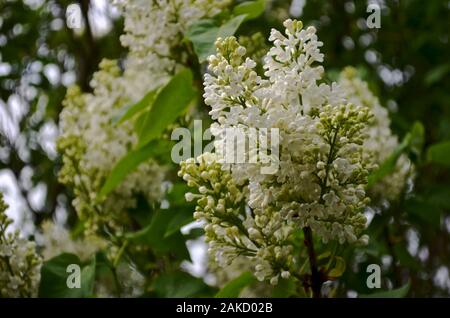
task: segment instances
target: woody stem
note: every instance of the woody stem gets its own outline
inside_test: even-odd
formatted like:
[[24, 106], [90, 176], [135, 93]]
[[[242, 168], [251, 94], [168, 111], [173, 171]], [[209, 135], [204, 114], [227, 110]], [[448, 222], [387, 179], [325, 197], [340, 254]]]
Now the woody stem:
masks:
[[311, 287], [313, 294], [313, 298], [321, 298], [321, 287], [323, 282], [317, 264], [317, 260], [314, 248], [311, 228], [309, 226], [303, 228], [304, 238], [304, 243], [307, 249], [308, 253], [309, 262], [311, 271]]

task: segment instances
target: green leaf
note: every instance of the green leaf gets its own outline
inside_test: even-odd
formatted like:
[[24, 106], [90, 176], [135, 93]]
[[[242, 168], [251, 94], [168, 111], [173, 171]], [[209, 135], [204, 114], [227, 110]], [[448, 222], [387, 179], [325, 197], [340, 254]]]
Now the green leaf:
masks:
[[401, 265], [406, 267], [410, 269], [410, 270], [419, 271], [420, 269], [420, 265], [419, 261], [410, 254], [405, 245], [401, 244], [398, 244], [394, 245], [394, 252]]
[[337, 68], [329, 68], [326, 73], [327, 78], [332, 82], [336, 82], [338, 81], [340, 76], [341, 70]]
[[181, 259], [190, 259], [190, 256], [185, 244], [185, 240], [182, 234], [178, 231], [169, 236], [165, 236], [169, 224], [174, 216], [174, 212], [169, 210], [160, 210], [155, 212], [151, 222], [147, 227], [137, 232], [127, 234], [127, 238], [131, 243], [144, 244], [152, 248], [153, 251], [157, 254], [163, 255], [171, 253]]
[[450, 141], [444, 141], [430, 146], [427, 151], [427, 158], [428, 162], [435, 163], [447, 166], [450, 166]]
[[154, 290], [157, 297], [172, 298], [204, 297], [210, 296], [214, 289], [204, 283], [202, 279], [194, 277], [184, 272], [174, 272], [172, 273], [165, 273], [157, 277], [154, 281], [151, 287]]
[[167, 85], [163, 88], [156, 98], [150, 110], [147, 114], [138, 134], [139, 136], [139, 140], [137, 148], [141, 148], [151, 141], [159, 137], [167, 127], [167, 126], [171, 124], [186, 110], [190, 103], [196, 95], [196, 91], [193, 85], [193, 77], [192, 72], [188, 69], [183, 69], [172, 78]]
[[171, 143], [167, 141], [155, 140], [144, 147], [136, 150], [131, 151], [116, 164], [109, 175], [102, 187], [99, 193], [99, 198], [102, 198], [106, 196], [118, 186], [127, 176], [131, 172], [137, 168], [142, 162], [146, 161], [150, 158], [155, 157], [158, 155], [166, 152]]
[[450, 188], [449, 186], [437, 185], [439, 186], [434, 186], [429, 188], [428, 190], [428, 194], [426, 196], [427, 201], [436, 206], [443, 209], [450, 209]]
[[442, 64], [432, 69], [426, 74], [425, 79], [425, 84], [429, 86], [439, 81], [449, 72], [450, 72], [450, 64]]
[[239, 297], [240, 294], [243, 289], [247, 286], [255, 282], [257, 280], [256, 279], [252, 273], [248, 272], [245, 272], [241, 274], [241, 275], [234, 279], [228, 282], [215, 296], [215, 298], [234, 298]]
[[389, 174], [394, 171], [398, 159], [401, 155], [407, 148], [409, 144], [410, 138], [410, 134], [408, 134], [401, 143], [397, 147], [393, 152], [379, 167], [379, 168], [369, 175], [367, 188], [371, 187], [382, 179]]
[[137, 114], [141, 112], [145, 109], [151, 107], [158, 93], [157, 89], [148, 92], [142, 99], [133, 105], [128, 105], [124, 107], [121, 111], [119, 115], [113, 118], [113, 124], [118, 125], [132, 118]]
[[378, 169], [371, 173], [368, 178], [368, 183], [367, 188], [371, 187], [375, 184], [394, 171], [398, 160], [402, 154], [409, 153], [413, 155], [417, 158], [420, 156], [424, 142], [424, 128], [422, 123], [416, 121], [413, 125], [410, 131], [389, 157], [380, 165]]
[[417, 198], [412, 198], [405, 203], [405, 210], [411, 215], [417, 218], [419, 222], [425, 222], [437, 229], [441, 228], [440, 227], [442, 210], [431, 202], [424, 201]]
[[234, 7], [233, 11], [233, 15], [236, 16], [242, 15], [246, 15], [246, 16], [245, 20], [249, 20], [254, 19], [258, 17], [262, 14], [264, 13], [266, 6], [266, 0], [259, 0], [255, 1], [250, 1], [244, 2]]
[[87, 296], [88, 297], [93, 297], [95, 279], [96, 271], [96, 257], [94, 256], [89, 264], [83, 267], [81, 273], [81, 286], [83, 290], [83, 294]]
[[184, 194], [189, 191], [189, 187], [184, 183], [175, 183], [167, 195], [167, 199], [169, 203], [170, 208], [169, 209], [173, 211], [174, 215], [172, 219], [169, 223], [166, 230], [165, 237], [170, 235], [177, 231], [182, 227], [190, 223], [194, 220], [193, 217], [193, 213], [195, 210], [195, 202], [186, 202]]
[[[370, 237], [379, 237], [385, 231], [385, 227], [386, 225], [389, 221], [388, 215], [384, 214], [375, 214], [368, 228], [368, 233]], [[374, 242], [370, 239], [369, 246], [371, 242]]]
[[405, 285], [399, 288], [391, 290], [372, 293], [373, 294], [366, 294], [368, 295], [361, 294], [360, 293], [359, 298], [404, 298], [408, 294], [410, 287], [410, 281], [408, 281]]
[[204, 235], [205, 233], [203, 228], [194, 228], [190, 230], [188, 234], [184, 235], [185, 239], [188, 240], [194, 240]]
[[220, 27], [218, 31], [218, 37], [224, 38], [227, 37], [234, 35], [240, 26], [244, 21], [246, 17], [245, 13], [244, 15], [241, 15], [234, 17], [221, 26]]
[[274, 286], [272, 292], [272, 297], [275, 298], [287, 298], [292, 296], [296, 294], [297, 284], [297, 282], [293, 279], [288, 278], [290, 279], [280, 279], [277, 285]]
[[136, 119], [134, 123], [134, 130], [138, 135], [143, 129], [143, 127], [147, 117], [148, 112], [142, 112]]
[[200, 62], [204, 62], [211, 55], [215, 53], [215, 43], [218, 37], [222, 37], [223, 38], [234, 35], [239, 27], [248, 15], [244, 14], [232, 18], [219, 27], [213, 19], [204, 19], [192, 24], [189, 28], [185, 36], [193, 43], [194, 49], [198, 57]]
[[331, 256], [332, 252], [330, 251], [326, 251], [317, 256], [317, 260], [319, 261], [328, 259]]
[[150, 224], [154, 211], [157, 209], [155, 204], [149, 204], [144, 194], [140, 193], [135, 196], [136, 202], [136, 207], [128, 209], [128, 213], [133, 220], [142, 228]]
[[[89, 263], [83, 264], [77, 255], [63, 253], [45, 262], [44, 263], [41, 269], [41, 280], [39, 288], [39, 297], [65, 298], [90, 297], [93, 295], [93, 290], [95, 277], [96, 260], [94, 256]], [[81, 288], [69, 288], [67, 285], [67, 279], [71, 273], [67, 271], [68, 266], [72, 264], [80, 265], [81, 270], [81, 274], [80, 278], [81, 282]]]
[[328, 276], [331, 278], [337, 278], [341, 276], [342, 276], [345, 271], [346, 267], [346, 263], [344, 259], [341, 257], [337, 256], [333, 259], [335, 259], [335, 263], [334, 268], [333, 268], [328, 272]]
[[174, 209], [176, 210], [175, 214], [167, 226], [167, 228], [164, 237], [167, 237], [173, 234], [178, 231], [184, 226], [194, 221], [193, 216], [193, 212], [194, 210], [190, 207], [186, 208], [180, 207]]
[[409, 150], [416, 158], [420, 156], [422, 152], [423, 147], [425, 140], [425, 129], [422, 123], [417, 121], [415, 121], [410, 131]]
[[176, 182], [178, 183], [174, 183], [167, 195], [167, 198], [171, 206], [178, 205], [184, 206], [189, 205], [195, 207], [195, 203], [191, 202], [187, 202], [185, 198], [185, 193], [190, 191], [190, 189], [185, 182]]
[[187, 31], [186, 36], [192, 43], [195, 51], [197, 55], [200, 62], [204, 62], [210, 55], [214, 54], [215, 50], [214, 44], [218, 36], [218, 27], [213, 19], [203, 19], [196, 22], [191, 25]]

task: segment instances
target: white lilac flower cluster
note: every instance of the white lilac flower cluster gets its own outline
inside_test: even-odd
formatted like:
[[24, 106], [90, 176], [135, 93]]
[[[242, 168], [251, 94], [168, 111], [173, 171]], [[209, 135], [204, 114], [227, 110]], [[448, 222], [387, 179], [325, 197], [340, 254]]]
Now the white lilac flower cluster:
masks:
[[82, 262], [87, 261], [97, 252], [103, 249], [107, 246], [107, 242], [100, 238], [101, 237], [93, 236], [85, 237], [77, 239], [72, 238], [70, 232], [64, 227], [62, 225], [56, 224], [51, 221], [45, 221], [42, 225], [42, 230], [41, 237], [37, 244], [44, 246], [41, 253], [45, 261], [48, 260], [63, 253], [69, 253], [77, 255]]
[[135, 195], [142, 194], [150, 201], [158, 200], [161, 195], [160, 184], [164, 176], [164, 170], [152, 161], [144, 162], [119, 185], [112, 194], [105, 198], [100, 198], [98, 194], [105, 180], [117, 162], [124, 157], [137, 141], [137, 137], [133, 130], [133, 124], [127, 122], [117, 128], [112, 122], [114, 114], [127, 103], [131, 102], [124, 82], [120, 80], [120, 71], [116, 62], [105, 60], [100, 65], [100, 70], [94, 76], [92, 83], [94, 90], [93, 94], [82, 94], [77, 87], [69, 89], [64, 104], [60, 119], [61, 134], [58, 141], [58, 147], [63, 156], [63, 166], [60, 172], [59, 178], [61, 182], [73, 188], [75, 197], [73, 204], [80, 218], [85, 221], [87, 234], [91, 235], [97, 231], [98, 227], [105, 224], [117, 231], [121, 230], [120, 225], [127, 224], [127, 215], [126, 210], [135, 206], [136, 202]]
[[61, 134], [58, 143], [59, 150], [63, 155], [63, 167], [60, 174], [61, 182], [73, 188], [75, 196], [73, 204], [79, 215], [84, 221], [88, 233], [94, 233], [104, 224], [117, 233], [121, 232], [121, 224], [127, 224], [126, 210], [136, 205], [136, 194], [144, 195], [151, 203], [158, 200], [162, 197], [161, 184], [165, 173], [163, 168], [151, 161], [143, 163], [132, 173], [106, 198], [97, 197], [103, 183], [115, 165], [137, 143], [137, 137], [132, 120], [118, 126], [113, 124], [114, 116], [118, 115], [124, 106], [135, 103], [147, 93], [165, 83], [187, 58], [184, 50], [179, 47], [183, 33], [189, 24], [200, 18], [212, 16], [219, 12], [230, 1], [194, 0], [165, 0], [149, 1], [139, 0], [137, 1], [118, 1], [124, 12], [125, 24], [125, 34], [121, 37], [122, 45], [130, 50], [124, 64], [124, 71], [120, 69], [117, 61], [104, 60], [100, 65], [100, 70], [95, 74], [91, 83], [94, 92], [83, 94], [78, 87], [69, 88], [60, 119]]
[[40, 279], [40, 269], [43, 262], [36, 252], [36, 247], [35, 243], [20, 237], [18, 231], [10, 232], [7, 227], [13, 222], [8, 218], [5, 212], [7, 206], [3, 200], [2, 194], [0, 192], [0, 298], [5, 297], [37, 297], [38, 286]]
[[[390, 128], [390, 119], [387, 109], [382, 106], [377, 98], [370, 90], [366, 82], [362, 81], [357, 75], [357, 71], [351, 67], [347, 67], [341, 73], [338, 81], [339, 86], [347, 100], [356, 105], [363, 105], [369, 107], [375, 118], [366, 130], [368, 137], [364, 143], [364, 147], [367, 151], [370, 160], [379, 165], [383, 163], [392, 154], [399, 144], [397, 136], [393, 134]], [[394, 200], [398, 198], [408, 180], [412, 175], [413, 168], [411, 163], [407, 156], [403, 154], [398, 159], [395, 170], [371, 187], [368, 192], [373, 203], [379, 202], [382, 198], [390, 200]]]
[[[290, 266], [293, 266], [292, 246], [287, 244], [288, 237], [293, 229], [282, 219], [280, 214], [268, 208], [261, 213], [247, 209], [247, 202], [249, 195], [248, 183], [244, 181], [241, 183], [231, 176], [229, 171], [223, 169], [216, 154], [206, 153], [197, 158], [197, 163], [193, 158], [181, 163], [180, 176], [187, 182], [188, 186], [198, 188], [199, 194], [187, 193], [185, 198], [189, 201], [197, 200], [196, 210], [194, 214], [194, 219], [206, 221], [205, 228], [205, 238], [209, 245], [209, 254], [220, 267], [228, 266], [240, 256], [247, 256], [257, 261], [255, 275], [262, 280], [266, 277], [273, 276], [272, 283], [276, 283], [278, 272], [283, 272], [285, 276], [289, 274]], [[272, 268], [275, 263], [279, 264], [276, 268]]]
[[[214, 259], [209, 258], [209, 269], [214, 275], [215, 285], [220, 288], [222, 288], [228, 283], [232, 280], [236, 279], [245, 272], [254, 272], [255, 265], [252, 260], [245, 256], [239, 256], [241, 257], [236, 257], [230, 265], [224, 267], [219, 265], [215, 263]], [[268, 283], [263, 281], [259, 281], [251, 284], [246, 287], [240, 292], [239, 297], [242, 298], [264, 298], [271, 297], [272, 289]]]
[[[361, 234], [367, 223], [362, 209], [370, 202], [364, 189], [369, 171], [373, 166], [366, 156], [363, 144], [367, 138], [366, 131], [372, 116], [367, 106], [348, 103], [336, 82], [331, 85], [320, 83], [325, 69], [317, 63], [324, 61], [319, 49], [322, 44], [317, 38], [314, 26], [303, 29], [301, 21], [286, 20], [284, 24], [286, 28], [285, 35], [273, 29], [269, 39], [274, 44], [266, 56], [264, 66], [266, 79], [259, 76], [254, 70], [256, 63], [246, 56], [246, 49], [239, 44], [233, 36], [216, 41], [217, 53], [209, 58], [209, 74], [205, 75], [205, 103], [211, 107], [210, 116], [216, 121], [210, 128], [215, 137], [215, 154], [204, 154], [195, 160], [191, 159], [181, 164], [180, 176], [192, 187], [198, 188], [198, 194], [187, 194], [187, 199], [197, 199], [195, 218], [205, 221], [206, 238], [209, 242], [211, 254], [221, 263], [229, 263], [238, 256], [243, 255], [256, 259], [255, 274], [259, 280], [269, 279], [272, 284], [295, 273], [298, 261], [292, 254], [293, 248], [291, 241], [293, 233], [308, 226], [324, 243], [334, 239], [340, 243], [367, 242], [368, 237]], [[263, 156], [254, 152], [246, 153], [247, 163], [231, 164], [225, 161], [226, 128], [237, 128], [249, 133], [254, 129], [279, 129], [279, 143], [278, 170], [272, 174], [263, 174], [261, 167], [265, 166]], [[262, 160], [249, 160], [255, 156]]]
[[124, 11], [124, 27], [125, 33], [121, 37], [121, 44], [130, 50], [125, 65], [124, 78], [129, 77], [135, 85], [132, 90], [136, 92], [131, 96], [142, 97], [140, 93], [149, 91], [149, 86], [157, 87], [165, 83], [171, 74], [175, 74], [182, 65], [187, 63], [189, 57], [183, 40], [184, 34], [192, 23], [203, 18], [213, 17], [231, 4], [231, 0], [123, 0], [114, 1]]

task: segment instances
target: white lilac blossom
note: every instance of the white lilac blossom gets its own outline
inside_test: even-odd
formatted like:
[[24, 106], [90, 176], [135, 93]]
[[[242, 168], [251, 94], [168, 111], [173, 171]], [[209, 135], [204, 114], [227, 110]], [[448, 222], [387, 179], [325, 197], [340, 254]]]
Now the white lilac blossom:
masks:
[[[252, 260], [245, 256], [239, 256], [229, 265], [225, 267], [221, 267], [215, 263], [214, 259], [210, 258], [208, 266], [210, 271], [214, 274], [215, 281], [215, 285], [220, 288], [222, 288], [229, 282], [239, 277], [242, 273], [247, 272], [254, 272], [255, 265]], [[239, 296], [241, 298], [261, 298], [270, 297], [273, 291], [267, 283], [268, 282], [255, 282], [245, 287], [240, 293]]]
[[[392, 132], [390, 128], [390, 121], [387, 109], [382, 106], [377, 98], [370, 90], [366, 82], [362, 81], [357, 75], [357, 71], [352, 67], [348, 67], [342, 71], [338, 80], [339, 86], [347, 100], [356, 105], [363, 105], [369, 107], [375, 118], [366, 130], [368, 137], [364, 143], [364, 147], [367, 151], [370, 160], [379, 165], [383, 163], [394, 151], [399, 146], [398, 138]], [[399, 157], [394, 171], [372, 186], [369, 191], [369, 195], [373, 202], [377, 202], [382, 198], [386, 198], [389, 200], [396, 200], [404, 188], [407, 181], [412, 175], [413, 167], [407, 156], [403, 154]]]
[[2, 194], [0, 192], [0, 298], [5, 297], [37, 297], [38, 286], [40, 279], [40, 269], [42, 264], [42, 260], [36, 252], [36, 244], [21, 237], [18, 231], [13, 231], [7, 227], [12, 224], [12, 220], [8, 218], [5, 212], [7, 206], [3, 200]]
[[[265, 78], [260, 77], [255, 71], [256, 63], [246, 56], [246, 50], [232, 37], [216, 40], [217, 54], [209, 58], [209, 74], [205, 75], [205, 103], [211, 107], [210, 115], [214, 121], [210, 129], [215, 137], [215, 154], [204, 154], [195, 160], [191, 159], [181, 164], [180, 176], [192, 187], [197, 187], [199, 194], [188, 194], [186, 199], [197, 199], [197, 208], [194, 217], [206, 221], [205, 230], [211, 253], [225, 264], [242, 255], [256, 259], [255, 274], [259, 280], [268, 279], [273, 284], [295, 273], [298, 261], [292, 254], [293, 248], [291, 241], [293, 233], [308, 226], [324, 243], [334, 239], [340, 243], [367, 242], [367, 236], [361, 234], [367, 224], [363, 211], [369, 200], [364, 190], [369, 171], [373, 166], [363, 145], [367, 137], [366, 131], [372, 116], [367, 106], [348, 103], [336, 83], [329, 85], [320, 82], [325, 71], [319, 63], [323, 61], [323, 55], [319, 49], [323, 44], [318, 40], [314, 26], [303, 29], [301, 22], [288, 20], [284, 24], [286, 28], [285, 35], [273, 29], [269, 39], [273, 44], [264, 61]], [[279, 129], [279, 169], [273, 174], [262, 174], [263, 160], [249, 160], [262, 155], [254, 152], [246, 153], [247, 162], [238, 164], [225, 161], [226, 128], [237, 128], [249, 134], [254, 129]]]
[[127, 223], [127, 209], [132, 208], [136, 205], [136, 194], [144, 195], [151, 203], [160, 200], [162, 195], [160, 186], [164, 178], [165, 170], [150, 160], [143, 163], [132, 173], [106, 198], [97, 197], [103, 183], [115, 165], [137, 143], [137, 137], [132, 120], [120, 125], [114, 125], [113, 120], [124, 106], [135, 103], [148, 92], [167, 82], [171, 75], [187, 61], [187, 55], [184, 48], [180, 47], [183, 33], [192, 22], [205, 17], [210, 17], [220, 12], [231, 1], [193, 0], [166, 0], [148, 1], [118, 1], [124, 12], [125, 26], [125, 34], [121, 36], [122, 45], [130, 50], [124, 62], [124, 70], [120, 69], [117, 61], [104, 60], [100, 65], [100, 70], [95, 74], [91, 83], [93, 93], [82, 94], [76, 86], [68, 90], [60, 120], [61, 135], [58, 141], [58, 147], [63, 156], [63, 167], [60, 174], [60, 181], [73, 189], [75, 196], [73, 204], [79, 216], [85, 223], [86, 231], [92, 234], [105, 224], [119, 234]]
[[[256, 264], [256, 276], [262, 280], [268, 276], [276, 276], [276, 272], [289, 272], [289, 267], [293, 265], [292, 246], [288, 244], [287, 240], [292, 229], [286, 221], [281, 219], [280, 214], [268, 209], [258, 215], [247, 209], [248, 191], [248, 186], [235, 180], [228, 171], [222, 169], [221, 165], [217, 160], [216, 154], [206, 153], [197, 158], [197, 163], [193, 158], [181, 163], [179, 174], [187, 183], [189, 187], [198, 187], [199, 194], [187, 193], [185, 198], [189, 201], [196, 200], [197, 204], [194, 219], [206, 221], [205, 232], [205, 238], [209, 245], [208, 251], [210, 255], [218, 265], [224, 267], [229, 265], [239, 257], [244, 256], [250, 257]], [[279, 263], [276, 268], [272, 268], [271, 264]]]
[[191, 24], [203, 18], [213, 17], [231, 4], [232, 0], [131, 0], [115, 0], [116, 4], [124, 11], [124, 33], [121, 37], [121, 44], [130, 50], [125, 63], [124, 77], [130, 77], [135, 86], [130, 85], [130, 93], [137, 98], [142, 98], [141, 93], [165, 83], [171, 74], [175, 74], [182, 65], [187, 63], [189, 58], [183, 38], [186, 31]]
[[133, 172], [106, 198], [99, 198], [98, 194], [104, 181], [117, 162], [124, 157], [137, 141], [137, 137], [133, 130], [133, 124], [127, 122], [117, 128], [112, 122], [114, 113], [130, 101], [125, 82], [120, 80], [120, 71], [116, 62], [105, 60], [100, 65], [100, 70], [94, 76], [92, 83], [94, 90], [93, 94], [82, 94], [79, 89], [75, 87], [68, 90], [60, 120], [61, 135], [58, 141], [58, 148], [63, 154], [63, 166], [60, 172], [59, 178], [61, 182], [73, 188], [75, 196], [73, 204], [79, 216], [85, 223], [88, 236], [97, 231], [98, 227], [105, 224], [117, 231], [121, 230], [120, 225], [127, 224], [127, 209], [132, 208], [136, 205], [135, 194], [142, 194], [150, 201], [158, 200], [161, 196], [160, 184], [164, 176], [164, 170], [155, 163], [151, 161], [144, 162]]
[[64, 253], [70, 253], [78, 256], [82, 262], [88, 261], [96, 252], [103, 249], [107, 246], [107, 242], [96, 236], [90, 236], [82, 238], [73, 238], [68, 230], [64, 226], [56, 224], [50, 221], [45, 221], [42, 225], [42, 236], [38, 243], [43, 246], [41, 253], [45, 261]]

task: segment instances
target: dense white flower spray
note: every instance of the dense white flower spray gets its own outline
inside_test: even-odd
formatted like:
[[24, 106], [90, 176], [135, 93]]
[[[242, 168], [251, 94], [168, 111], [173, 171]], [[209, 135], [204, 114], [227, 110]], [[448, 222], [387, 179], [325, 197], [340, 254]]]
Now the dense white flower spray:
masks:
[[125, 25], [125, 34], [121, 37], [122, 45], [130, 50], [124, 64], [124, 71], [120, 69], [117, 61], [103, 60], [91, 83], [93, 94], [82, 94], [77, 87], [69, 89], [60, 118], [61, 135], [58, 142], [58, 147], [63, 156], [63, 167], [60, 173], [61, 182], [73, 188], [75, 196], [73, 204], [89, 233], [96, 232], [102, 225], [106, 225], [118, 234], [122, 231], [122, 225], [127, 224], [128, 216], [126, 210], [136, 205], [136, 194], [142, 194], [151, 202], [159, 201], [162, 196], [161, 185], [166, 171], [151, 160], [143, 163], [132, 173], [106, 198], [97, 197], [101, 186], [115, 165], [137, 143], [137, 136], [133, 128], [133, 121], [129, 121], [118, 126], [114, 125], [113, 120], [123, 106], [135, 103], [147, 93], [165, 83], [186, 62], [187, 56], [185, 49], [181, 47], [183, 33], [189, 24], [201, 18], [215, 15], [225, 6], [229, 4], [228, 0], [217, 1], [197, 0], [170, 1], [166, 0], [150, 1], [117, 1], [124, 11]]
[[[374, 119], [366, 130], [368, 137], [364, 143], [364, 147], [367, 151], [368, 159], [374, 163], [380, 165], [392, 154], [399, 144], [397, 137], [392, 132], [390, 128], [390, 121], [387, 109], [381, 106], [380, 102], [369, 89], [368, 85], [357, 76], [357, 72], [353, 67], [348, 67], [341, 72], [338, 82], [339, 86], [347, 100], [356, 105], [363, 105], [368, 107], [374, 115]], [[396, 200], [404, 188], [407, 181], [412, 175], [413, 169], [412, 164], [405, 154], [402, 154], [397, 161], [396, 166], [394, 171], [386, 176], [369, 190], [369, 196], [375, 204], [381, 199]]]
[[20, 237], [18, 231], [9, 231], [8, 227], [12, 224], [12, 220], [8, 218], [5, 212], [7, 206], [3, 200], [3, 196], [0, 192], [0, 297], [36, 297], [40, 278], [40, 271], [42, 260], [36, 252], [36, 245], [33, 241], [29, 241]]
[[[298, 275], [299, 265], [298, 257], [293, 254], [293, 239], [297, 232], [306, 229], [305, 236], [312, 231], [324, 242], [335, 240], [341, 243], [367, 242], [368, 237], [360, 235], [366, 225], [363, 209], [369, 201], [364, 189], [369, 171], [373, 166], [363, 145], [367, 137], [366, 131], [372, 116], [367, 106], [347, 103], [343, 93], [334, 82], [331, 86], [320, 82], [324, 71], [318, 63], [322, 62], [323, 56], [319, 49], [322, 44], [317, 38], [315, 29], [310, 27], [304, 30], [300, 21], [287, 20], [284, 24], [286, 28], [285, 35], [273, 29], [269, 39], [274, 44], [266, 56], [264, 67], [267, 79], [261, 78], [254, 70], [256, 63], [245, 55], [247, 50], [238, 44], [235, 38], [217, 39], [217, 54], [209, 58], [209, 74], [205, 75], [205, 103], [211, 107], [210, 115], [215, 121], [211, 128], [216, 138], [216, 154], [204, 154], [195, 160], [191, 159], [181, 164], [180, 174], [191, 187], [197, 187], [199, 194], [187, 194], [187, 199], [197, 199], [197, 205], [195, 217], [206, 221], [205, 231], [211, 254], [222, 264], [227, 264], [241, 254], [256, 259], [256, 275], [260, 280], [269, 279], [273, 285], [281, 278]], [[263, 163], [230, 164], [225, 162], [223, 150], [227, 141], [225, 131], [229, 127], [239, 128], [248, 132], [253, 128], [279, 129], [280, 135], [279, 170], [274, 174], [263, 174], [260, 169]], [[256, 154], [246, 153], [248, 159]]]
[[159, 185], [163, 178], [164, 172], [160, 167], [151, 161], [143, 163], [121, 183], [114, 193], [106, 198], [99, 198], [98, 194], [104, 181], [114, 166], [131, 148], [137, 140], [132, 123], [125, 123], [117, 128], [112, 122], [113, 114], [130, 101], [125, 82], [120, 79], [120, 71], [116, 62], [104, 60], [100, 65], [101, 70], [95, 74], [92, 82], [94, 89], [94, 94], [81, 94], [77, 87], [69, 89], [61, 116], [60, 126], [62, 133], [58, 141], [58, 146], [63, 155], [63, 167], [60, 173], [60, 181], [74, 189], [75, 198], [73, 204], [81, 219], [86, 221], [86, 229], [91, 233], [97, 231], [99, 225], [106, 224], [116, 230], [120, 229], [118, 225], [127, 223], [127, 216], [126, 209], [131, 208], [136, 204], [135, 194], [141, 193], [151, 201], [159, 199], [161, 195], [161, 190]]
[[80, 238], [75, 238], [71, 237], [70, 231], [61, 225], [53, 223], [52, 221], [45, 221], [42, 225], [42, 232], [39, 240], [36, 241], [43, 247], [41, 253], [45, 261], [64, 253], [69, 253], [77, 255], [83, 262], [88, 261], [97, 252], [103, 249], [107, 246], [107, 242], [101, 238], [96, 236], [92, 236]]

